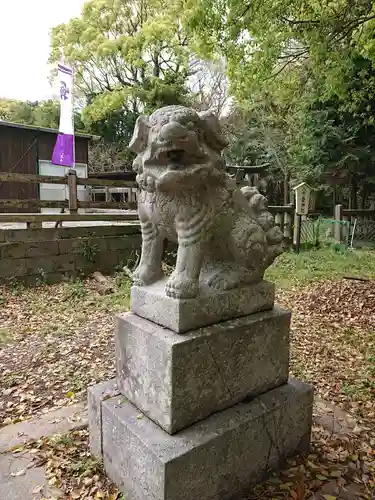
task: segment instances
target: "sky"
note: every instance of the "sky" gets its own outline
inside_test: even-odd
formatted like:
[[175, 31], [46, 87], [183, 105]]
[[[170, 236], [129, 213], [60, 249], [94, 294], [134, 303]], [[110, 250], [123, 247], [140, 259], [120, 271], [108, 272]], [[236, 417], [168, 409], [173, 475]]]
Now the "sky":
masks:
[[50, 68], [48, 64], [50, 41], [50, 29], [59, 24], [66, 22], [72, 17], [79, 15], [84, 0], [0, 0], [0, 16], [1, 20], [0, 35], [0, 98], [9, 98], [32, 101], [52, 98], [55, 90], [50, 86], [48, 79]]

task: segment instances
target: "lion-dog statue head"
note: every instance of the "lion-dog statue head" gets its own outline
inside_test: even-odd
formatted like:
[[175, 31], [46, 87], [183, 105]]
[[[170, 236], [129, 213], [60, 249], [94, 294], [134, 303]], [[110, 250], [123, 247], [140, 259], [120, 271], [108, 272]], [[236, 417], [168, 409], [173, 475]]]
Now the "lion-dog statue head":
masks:
[[199, 113], [189, 108], [175, 105], [161, 108], [149, 116], [142, 115], [137, 120], [133, 136], [128, 147], [138, 154], [132, 166], [137, 173], [137, 181], [141, 187], [147, 190], [155, 188], [160, 191], [175, 190], [180, 186], [186, 188], [190, 182], [193, 186], [197, 181], [197, 177], [201, 180], [205, 178], [222, 177], [224, 173], [224, 162], [221, 153], [228, 143], [221, 133], [218, 119], [212, 112], [208, 111]]

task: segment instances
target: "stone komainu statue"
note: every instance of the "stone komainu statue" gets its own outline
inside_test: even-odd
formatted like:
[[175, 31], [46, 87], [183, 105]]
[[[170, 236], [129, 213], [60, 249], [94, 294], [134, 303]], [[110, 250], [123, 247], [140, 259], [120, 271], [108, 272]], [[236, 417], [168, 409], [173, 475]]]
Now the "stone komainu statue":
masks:
[[175, 298], [192, 298], [198, 295], [200, 287], [209, 287], [219, 290], [225, 290], [261, 281], [266, 269], [283, 250], [282, 245], [283, 236], [275, 225], [273, 216], [268, 212], [267, 201], [254, 187], [238, 188], [233, 180], [226, 174], [224, 160], [220, 154], [228, 143], [221, 133], [218, 119], [210, 112], [198, 113], [194, 110], [180, 106], [168, 106], [158, 110], [150, 116], [139, 116], [129, 148], [138, 154], [133, 164], [140, 190], [138, 208], [142, 234], [142, 252], [139, 265], [134, 274], [134, 280], [139, 285], [152, 284], [163, 277], [162, 262], [165, 239], [178, 243], [176, 267], [166, 283], [166, 295]]

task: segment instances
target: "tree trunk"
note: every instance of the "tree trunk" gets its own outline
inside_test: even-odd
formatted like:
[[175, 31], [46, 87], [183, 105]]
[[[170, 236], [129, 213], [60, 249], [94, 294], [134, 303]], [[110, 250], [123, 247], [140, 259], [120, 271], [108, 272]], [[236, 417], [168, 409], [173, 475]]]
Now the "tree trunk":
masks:
[[289, 174], [286, 170], [284, 173], [283, 192], [283, 197], [284, 205], [288, 205], [289, 203]]
[[352, 176], [351, 182], [351, 186], [350, 205], [350, 209], [357, 209], [357, 183], [355, 178], [353, 177]]
[[160, 76], [160, 66], [159, 55], [160, 55], [158, 51], [155, 51], [153, 55], [153, 76], [159, 78]]
[[365, 209], [367, 198], [367, 185], [365, 181], [363, 181], [363, 183], [361, 193], [361, 209]]

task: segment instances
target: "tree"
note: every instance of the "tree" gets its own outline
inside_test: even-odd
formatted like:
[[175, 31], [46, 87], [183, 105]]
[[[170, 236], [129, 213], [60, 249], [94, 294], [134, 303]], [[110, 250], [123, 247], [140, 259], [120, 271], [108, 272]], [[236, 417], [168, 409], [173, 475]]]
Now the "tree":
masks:
[[[0, 119], [6, 121], [40, 127], [58, 129], [59, 123], [60, 105], [58, 101], [50, 100], [30, 102], [32, 101], [22, 101], [3, 98], [4, 99], [0, 99]], [[85, 131], [80, 112], [76, 109], [74, 116], [75, 129], [78, 131]]]
[[357, 195], [360, 191], [365, 204], [366, 195], [372, 190], [375, 179], [375, 126], [374, 119], [375, 107], [371, 85], [371, 80], [375, 77], [375, 72], [371, 67], [369, 62], [359, 58], [357, 62], [357, 69], [352, 73], [348, 90], [349, 99], [342, 99], [336, 96], [325, 100], [321, 98], [320, 93], [314, 93], [313, 87], [305, 99], [300, 101], [289, 118], [289, 125], [291, 130], [288, 153], [293, 171], [312, 185], [318, 185], [322, 183], [327, 173], [336, 174], [346, 178], [351, 186], [350, 205], [354, 208], [357, 204]]
[[11, 121], [17, 123], [34, 125], [35, 119], [34, 112], [36, 107], [38, 106], [38, 102], [34, 102], [26, 101], [26, 102], [10, 99], [2, 98], [4, 99], [0, 99], [0, 119], [6, 121]]
[[195, 64], [195, 71], [189, 82], [189, 87], [192, 93], [191, 98], [191, 105], [198, 110], [213, 110], [218, 117], [225, 113], [229, 112], [231, 103], [228, 88], [228, 79], [226, 75], [224, 62], [217, 63], [201, 60], [197, 60]]
[[90, 0], [85, 3], [80, 17], [71, 19], [68, 23], [57, 26], [52, 31], [52, 48], [50, 62], [57, 62], [63, 57], [75, 69], [75, 84], [78, 91], [86, 100], [87, 104], [83, 115], [86, 122], [90, 124], [107, 118], [110, 113], [137, 113], [160, 105], [184, 101], [185, 93], [185, 80], [188, 74], [190, 53], [185, 35], [182, 30], [179, 19], [181, 0]]
[[302, 83], [295, 72], [295, 69], [305, 85], [310, 76], [323, 77], [324, 82], [322, 89], [327, 95], [335, 93], [344, 96], [348, 82], [347, 76], [352, 71], [352, 55], [354, 51], [373, 62], [375, 58], [375, 41], [374, 37], [375, 15], [374, 2], [366, 0], [254, 0], [244, 3], [239, 0], [208, 0], [204, 2], [194, 2], [195, 8], [191, 9], [187, 24], [198, 38], [201, 52], [211, 57], [223, 56], [227, 59], [229, 75], [233, 90], [238, 98], [248, 100], [252, 92], [264, 83], [268, 86], [278, 77], [283, 78], [292, 68], [295, 84]]
[[182, 12], [183, 0], [90, 0], [85, 3], [80, 17], [71, 19], [68, 23], [59, 25], [52, 30], [52, 42], [50, 62], [57, 62], [63, 59], [74, 68], [76, 93], [83, 101], [82, 119], [90, 132], [100, 135], [104, 139], [95, 145], [92, 157], [99, 162], [105, 154], [110, 154], [113, 166], [121, 164], [130, 165], [133, 156], [127, 148], [137, 117], [141, 112], [150, 113], [159, 107], [171, 104], [189, 104], [190, 100], [187, 85], [192, 58], [192, 54], [180, 20]]
[[226, 154], [228, 163], [240, 165], [267, 165], [266, 179], [268, 187], [268, 191], [273, 190], [271, 198], [273, 202], [288, 204], [289, 200], [289, 190], [290, 167], [287, 154], [286, 121], [280, 109], [272, 102], [268, 102], [265, 96], [262, 100], [254, 102], [247, 110], [237, 107], [233, 108], [231, 113], [223, 119], [224, 129], [229, 139], [229, 146]]
[[[273, 107], [267, 109], [266, 120], [284, 138], [287, 167], [298, 180], [307, 180], [317, 186], [322, 183], [327, 172], [344, 171], [352, 181], [352, 205], [359, 184], [362, 190], [371, 183], [375, 173], [373, 140], [374, 134], [375, 58], [375, 3], [367, 0], [254, 0], [244, 3], [237, 0], [211, 0], [196, 2], [192, 0], [194, 7], [190, 9], [186, 25], [197, 37], [200, 53], [215, 59], [226, 57], [231, 91], [242, 105], [249, 107], [260, 101], [277, 103], [284, 121], [281, 127], [279, 120], [273, 121]], [[263, 143], [268, 141], [266, 132]]]

